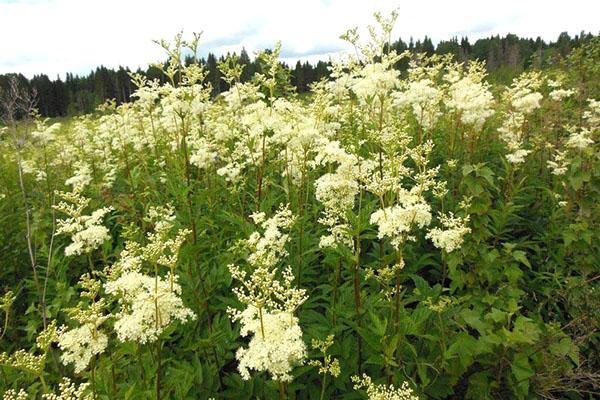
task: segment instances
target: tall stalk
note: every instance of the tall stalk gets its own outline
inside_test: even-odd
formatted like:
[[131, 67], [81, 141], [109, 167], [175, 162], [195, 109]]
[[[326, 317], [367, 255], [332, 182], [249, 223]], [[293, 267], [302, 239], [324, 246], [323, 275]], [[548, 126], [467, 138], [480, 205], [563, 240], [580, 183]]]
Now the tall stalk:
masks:
[[[355, 250], [354, 253], [355, 260], [353, 281], [354, 285], [355, 313], [356, 323], [359, 329], [361, 326], [361, 301], [362, 303], [360, 288], [361, 246], [360, 231], [358, 226], [354, 243]], [[362, 337], [357, 333], [357, 369], [359, 374], [361, 373], [362, 361]], [[362, 204], [362, 189], [359, 196], [359, 203], [358, 214], [360, 219]]]
[[[32, 236], [32, 221], [30, 203], [29, 205], [28, 196], [24, 180], [23, 163], [20, 148], [20, 144], [21, 140], [18, 136], [18, 132], [15, 120], [13, 120], [11, 124], [13, 135], [15, 151], [15, 155], [18, 172], [19, 185], [25, 209], [26, 239], [30, 265], [33, 271], [34, 285], [35, 285], [41, 308], [42, 306], [41, 314], [44, 326], [45, 329], [47, 326], [45, 307], [43, 299], [42, 288], [39, 280], [37, 263]], [[26, 121], [24, 137], [26, 137], [28, 133], [28, 123]]]
[[284, 400], [287, 398], [286, 393], [285, 383], [283, 381], [279, 381], [279, 400]]
[[[161, 383], [161, 370], [162, 366], [161, 351], [161, 343], [160, 339], [157, 339], [156, 344], [156, 358], [157, 362], [156, 377], [156, 400], [161, 400], [161, 389], [160, 391]], [[154, 262], [155, 278], [155, 294], [154, 298], [155, 312], [155, 327], [158, 332], [159, 328], [160, 314], [158, 304], [158, 265]]]

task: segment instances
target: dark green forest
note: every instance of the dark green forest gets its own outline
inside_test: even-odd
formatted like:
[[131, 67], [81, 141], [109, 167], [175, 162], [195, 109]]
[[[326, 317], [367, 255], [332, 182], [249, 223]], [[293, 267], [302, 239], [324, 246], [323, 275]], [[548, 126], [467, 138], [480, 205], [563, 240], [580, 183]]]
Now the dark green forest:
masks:
[[[537, 39], [523, 38], [510, 34], [503, 37], [495, 36], [478, 40], [471, 44], [468, 38], [454, 38], [434, 44], [429, 37], [415, 41], [411, 38], [407, 43], [400, 38], [391, 45], [399, 52], [407, 50], [414, 53], [439, 54], [452, 54], [457, 61], [485, 60], [490, 80], [505, 83], [527, 68], [543, 68], [563, 59], [570, 51], [593, 38], [593, 34], [583, 32], [573, 37], [563, 31], [554, 42], [546, 42], [539, 37]], [[134, 88], [129, 75], [132, 71], [126, 67], [115, 69], [100, 66], [84, 76], [67, 73], [64, 81], [58, 77], [53, 80], [45, 74], [36, 75], [29, 80], [21, 74], [16, 74], [23, 85], [36, 92], [38, 100], [38, 109], [42, 116], [53, 117], [77, 115], [89, 113], [106, 100], [113, 99], [119, 104], [130, 101]], [[292, 84], [298, 93], [307, 92], [311, 83], [328, 76], [328, 62], [320, 61], [316, 64], [298, 62], [293, 66], [285, 66], [290, 72]], [[222, 80], [217, 64], [227, 57], [210, 53], [198, 61], [208, 69], [207, 79], [212, 87], [214, 96], [228, 89], [226, 82]], [[239, 56], [239, 63], [245, 66], [241, 79], [244, 83], [261, 70], [260, 62], [250, 57], [246, 51], [242, 50]], [[157, 79], [164, 83], [166, 78], [158, 66], [150, 66], [144, 71], [137, 69], [136, 73], [141, 73], [152, 79]], [[0, 88], [6, 87], [10, 74], [0, 75]], [[403, 72], [408, 68], [408, 60], [406, 59], [397, 66]]]

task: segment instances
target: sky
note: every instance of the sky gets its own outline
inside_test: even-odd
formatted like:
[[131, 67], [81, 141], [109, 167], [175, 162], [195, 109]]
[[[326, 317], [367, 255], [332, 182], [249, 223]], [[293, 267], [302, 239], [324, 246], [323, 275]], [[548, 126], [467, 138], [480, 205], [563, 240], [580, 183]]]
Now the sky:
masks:
[[166, 59], [162, 50], [152, 39], [170, 39], [181, 30], [190, 37], [192, 32], [203, 32], [200, 49], [202, 55], [212, 52], [218, 55], [244, 48], [252, 55], [254, 51], [272, 47], [277, 40], [282, 41], [282, 59], [290, 64], [302, 59], [314, 62], [319, 59], [327, 59], [349, 49], [339, 36], [349, 28], [356, 27], [363, 28], [374, 23], [373, 12], [378, 11], [385, 13], [397, 8], [400, 14], [393, 35], [404, 39], [430, 37], [435, 42], [453, 37], [468, 36], [471, 41], [491, 35], [513, 33], [520, 36], [555, 40], [563, 30], [573, 35], [583, 31], [600, 34], [600, 0], [500, 0], [488, 1], [452, 0], [211, 0], [0, 0], [0, 73], [19, 72], [28, 77], [43, 73], [53, 78], [59, 75], [64, 78], [65, 73], [86, 74], [99, 65], [110, 67], [126, 66], [132, 69], [145, 68], [149, 63]]

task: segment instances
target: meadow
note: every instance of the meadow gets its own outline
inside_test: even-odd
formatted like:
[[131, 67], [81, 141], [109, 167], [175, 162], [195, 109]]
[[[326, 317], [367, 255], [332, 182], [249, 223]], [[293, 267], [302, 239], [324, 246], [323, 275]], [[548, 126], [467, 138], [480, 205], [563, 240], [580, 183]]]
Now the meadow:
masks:
[[[199, 35], [161, 43], [170, 61], [163, 69], [166, 85], [132, 73], [136, 101], [119, 105], [109, 101], [92, 114], [54, 122], [38, 116], [30, 94], [16, 86], [4, 97], [0, 147], [0, 392], [4, 399], [380, 399], [593, 399], [600, 395], [600, 39], [584, 43], [551, 68], [526, 70], [507, 85], [489, 82], [483, 62], [456, 63], [450, 56], [398, 54], [388, 47], [395, 16], [377, 16], [366, 40], [351, 29], [343, 36], [357, 51], [332, 63], [330, 77], [313, 85], [309, 95], [297, 96], [279, 59], [280, 47], [259, 54], [263, 69], [249, 82], [241, 83], [242, 66], [231, 56], [218, 66], [230, 89], [214, 98], [201, 65], [183, 62], [186, 56], [198, 54]], [[409, 57], [408, 73], [402, 75], [394, 66]]]

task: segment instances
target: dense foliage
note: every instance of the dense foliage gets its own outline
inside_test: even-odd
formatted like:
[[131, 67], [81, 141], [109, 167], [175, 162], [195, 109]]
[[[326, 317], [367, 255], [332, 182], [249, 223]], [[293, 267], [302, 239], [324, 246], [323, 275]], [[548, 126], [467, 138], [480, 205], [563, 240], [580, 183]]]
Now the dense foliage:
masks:
[[[163, 69], [165, 83], [134, 74], [135, 101], [118, 105], [109, 101], [95, 113], [53, 125], [36, 114], [32, 97], [16, 81], [2, 98], [4, 126], [0, 132], [0, 318], [0, 391], [6, 399], [209, 399], [320, 399], [470, 399], [593, 398], [600, 394], [600, 268], [600, 151], [600, 40], [591, 39], [544, 72], [533, 66], [507, 85], [488, 81], [484, 63], [458, 63], [449, 55], [398, 53], [388, 42], [394, 19], [376, 15], [378, 24], [365, 44], [352, 29], [342, 36], [356, 47], [356, 53], [332, 64], [329, 79], [312, 84], [310, 96], [300, 98], [290, 83], [290, 73], [278, 62], [279, 48], [258, 55], [263, 71], [242, 82], [243, 67], [234, 56], [219, 62], [219, 71], [229, 89], [215, 97], [203, 65], [185, 62], [184, 54], [197, 54], [198, 36], [164, 45], [170, 61]], [[406, 77], [395, 67], [406, 62]]]

